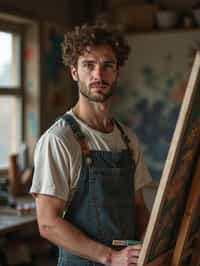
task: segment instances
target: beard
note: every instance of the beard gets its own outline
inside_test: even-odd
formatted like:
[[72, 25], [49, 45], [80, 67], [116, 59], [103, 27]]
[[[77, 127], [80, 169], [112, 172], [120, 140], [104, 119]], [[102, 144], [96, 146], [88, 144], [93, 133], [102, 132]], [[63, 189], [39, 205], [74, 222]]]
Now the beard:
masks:
[[[78, 80], [78, 82], [79, 92], [85, 97], [89, 100], [94, 102], [101, 103], [102, 103], [108, 100], [114, 93], [117, 83], [115, 80], [111, 85], [106, 82], [102, 81], [103, 82], [95, 82], [87, 86], [85, 83]], [[110, 87], [108, 91], [102, 91], [102, 89], [98, 89], [100, 90], [95, 94], [92, 90], [95, 86], [108, 86]]]

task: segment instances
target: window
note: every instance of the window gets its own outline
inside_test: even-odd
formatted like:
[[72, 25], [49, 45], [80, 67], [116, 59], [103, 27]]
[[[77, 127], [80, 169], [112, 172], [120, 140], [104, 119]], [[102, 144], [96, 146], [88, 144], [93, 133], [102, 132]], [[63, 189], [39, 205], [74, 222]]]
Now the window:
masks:
[[24, 108], [24, 98], [22, 64], [22, 51], [23, 43], [22, 32], [20, 28], [18, 29], [14, 28], [10, 25], [8, 25], [2, 29], [0, 25], [0, 133], [0, 170], [7, 169], [8, 167], [9, 154], [18, 152], [20, 143], [22, 141], [24, 133], [23, 131], [24, 125], [23, 126], [24, 116], [23, 112]]

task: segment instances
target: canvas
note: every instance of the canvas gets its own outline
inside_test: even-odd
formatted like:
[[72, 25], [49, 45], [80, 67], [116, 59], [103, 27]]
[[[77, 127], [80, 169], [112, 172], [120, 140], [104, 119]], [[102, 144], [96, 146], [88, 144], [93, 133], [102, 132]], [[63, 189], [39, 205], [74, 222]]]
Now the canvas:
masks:
[[[170, 265], [174, 249], [177, 239], [183, 217], [186, 204], [197, 162], [197, 158], [199, 153], [200, 137], [200, 110], [199, 106], [200, 102], [200, 85], [199, 81], [200, 73], [200, 53], [197, 52], [188, 83], [178, 119], [165, 164], [163, 172], [155, 200], [150, 219], [145, 236], [142, 250], [140, 256], [138, 266], [148, 265], [151, 266], [162, 265]], [[196, 214], [192, 222], [192, 229], [188, 236], [188, 240], [193, 238], [197, 231], [200, 225], [200, 216], [198, 210], [196, 210]]]
[[131, 53], [128, 60], [125, 65], [120, 71], [120, 75], [115, 96], [115, 103], [112, 107], [115, 117], [131, 128], [135, 132], [139, 139], [142, 146], [146, 163], [149, 169], [154, 182], [159, 183], [162, 173], [180, 109], [190, 73], [196, 50], [200, 47], [200, 36], [198, 30], [183, 31], [173, 31], [162, 33], [155, 32], [146, 34], [127, 34], [126, 37], [131, 47]]

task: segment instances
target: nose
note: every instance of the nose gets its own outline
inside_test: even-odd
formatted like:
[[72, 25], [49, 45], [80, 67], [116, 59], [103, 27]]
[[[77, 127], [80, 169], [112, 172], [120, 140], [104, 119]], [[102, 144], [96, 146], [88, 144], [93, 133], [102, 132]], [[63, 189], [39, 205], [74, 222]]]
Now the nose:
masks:
[[96, 64], [93, 70], [93, 78], [96, 80], [101, 80], [103, 75], [103, 66], [102, 68], [101, 64]]

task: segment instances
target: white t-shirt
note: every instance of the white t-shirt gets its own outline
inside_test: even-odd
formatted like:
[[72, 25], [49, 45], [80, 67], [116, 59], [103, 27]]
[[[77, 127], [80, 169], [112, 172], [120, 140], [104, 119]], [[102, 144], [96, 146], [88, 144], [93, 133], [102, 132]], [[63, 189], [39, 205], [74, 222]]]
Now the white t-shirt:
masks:
[[[68, 206], [74, 194], [78, 182], [82, 164], [82, 152], [80, 146], [75, 137], [70, 127], [63, 119], [58, 119], [41, 137], [36, 146], [34, 157], [34, 174], [32, 184], [30, 191], [33, 195], [39, 193], [54, 196], [64, 200]], [[89, 127], [76, 117], [71, 110], [67, 112], [72, 115], [79, 124], [81, 129], [84, 134], [88, 146], [91, 150], [102, 151], [120, 151], [126, 148], [126, 145], [117, 126], [115, 124], [113, 131], [110, 133], [103, 133]], [[134, 158], [136, 165], [135, 175], [133, 172], [133, 177], [135, 180], [135, 190], [138, 190], [152, 181], [144, 162], [143, 155], [137, 137], [133, 134], [131, 130], [124, 126], [122, 127], [130, 140], [130, 146], [134, 151]]]

